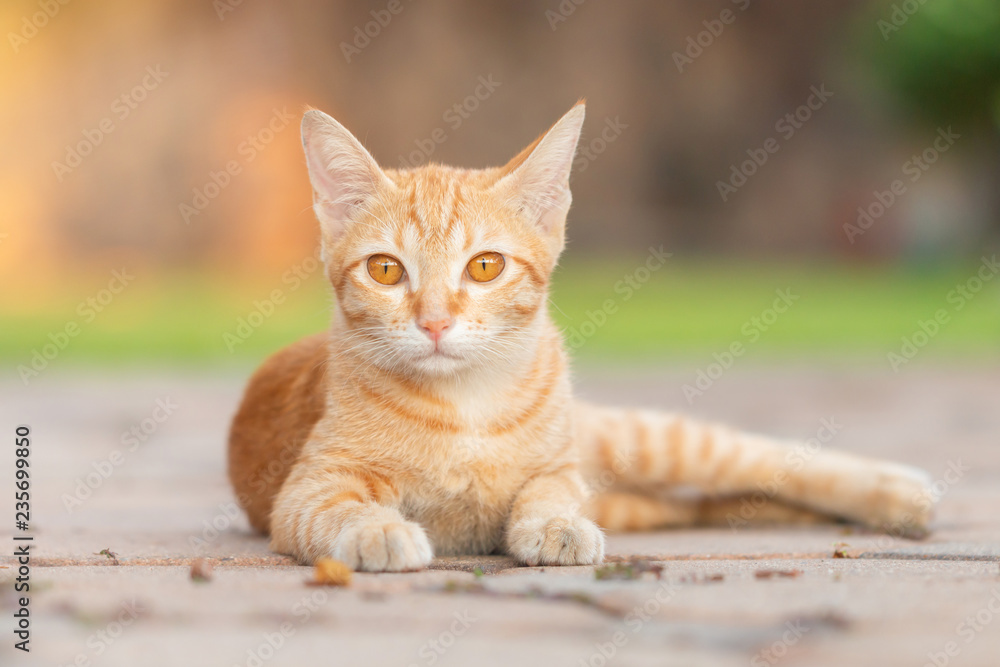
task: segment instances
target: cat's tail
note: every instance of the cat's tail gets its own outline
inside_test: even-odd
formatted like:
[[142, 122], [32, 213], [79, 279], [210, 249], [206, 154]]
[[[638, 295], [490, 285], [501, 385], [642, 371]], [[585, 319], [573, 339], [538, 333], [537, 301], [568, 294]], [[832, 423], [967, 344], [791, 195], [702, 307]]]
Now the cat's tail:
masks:
[[[590, 490], [589, 514], [609, 530], [633, 530], [702, 524], [738, 527], [756, 523], [811, 523], [837, 519], [857, 522], [895, 534], [913, 537], [925, 535], [937, 501], [927, 473], [917, 468], [865, 458], [825, 447], [823, 435], [804, 443], [784, 442], [666, 413], [641, 410], [625, 410], [579, 403], [576, 412], [576, 436]], [[837, 423], [831, 422], [825, 426], [834, 436]]]

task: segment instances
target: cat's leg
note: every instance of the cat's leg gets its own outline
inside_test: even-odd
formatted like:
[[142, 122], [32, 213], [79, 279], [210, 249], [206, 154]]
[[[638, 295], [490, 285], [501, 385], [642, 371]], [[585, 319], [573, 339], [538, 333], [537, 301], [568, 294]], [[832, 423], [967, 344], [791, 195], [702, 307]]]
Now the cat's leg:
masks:
[[924, 471], [908, 466], [867, 458], [827, 448], [817, 448], [745, 433], [675, 415], [643, 411], [625, 411], [588, 406], [578, 411], [577, 435], [590, 477], [597, 479], [608, 472], [616, 486], [658, 489], [687, 486], [716, 497], [759, 495], [900, 534], [917, 535], [925, 533], [936, 501], [930, 490], [930, 478]]
[[698, 514], [696, 502], [663, 500], [652, 495], [624, 492], [604, 492], [596, 495], [586, 503], [585, 513], [604, 529], [611, 531], [640, 531], [658, 528], [692, 526], [698, 523]]
[[298, 462], [276, 498], [271, 518], [271, 549], [292, 555], [305, 564], [312, 563], [323, 557], [331, 557], [345, 563], [355, 570], [376, 571], [404, 571], [421, 569], [429, 564], [433, 556], [431, 545], [424, 531], [418, 524], [406, 520], [395, 506], [397, 494], [389, 479], [367, 468], [338, 465], [333, 467], [306, 459]]
[[527, 565], [579, 565], [601, 563], [604, 553], [604, 535], [595, 523], [580, 514], [585, 491], [582, 479], [575, 467], [568, 467], [560, 471], [535, 477], [522, 488], [515, 500], [506, 527], [505, 542], [508, 553]]
[[602, 528], [611, 531], [634, 531], [695, 526], [733, 526], [780, 524], [805, 525], [830, 522], [830, 517], [810, 510], [791, 506], [776, 500], [759, 504], [756, 498], [710, 498], [688, 499], [658, 497], [654, 495], [635, 492], [606, 492], [595, 495], [588, 503], [585, 514], [595, 520]]

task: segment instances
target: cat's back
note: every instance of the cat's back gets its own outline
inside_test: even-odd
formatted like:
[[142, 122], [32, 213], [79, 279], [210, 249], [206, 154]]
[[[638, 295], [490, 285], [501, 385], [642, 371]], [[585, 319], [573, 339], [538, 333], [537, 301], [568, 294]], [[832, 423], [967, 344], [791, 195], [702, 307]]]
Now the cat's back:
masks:
[[239, 503], [247, 513], [251, 525], [259, 531], [268, 532], [270, 514], [274, 498], [293, 466], [311, 430], [324, 412], [324, 377], [329, 359], [327, 347], [330, 334], [322, 333], [305, 338], [285, 348], [268, 358], [252, 376], [230, 430], [228, 450], [228, 473]]

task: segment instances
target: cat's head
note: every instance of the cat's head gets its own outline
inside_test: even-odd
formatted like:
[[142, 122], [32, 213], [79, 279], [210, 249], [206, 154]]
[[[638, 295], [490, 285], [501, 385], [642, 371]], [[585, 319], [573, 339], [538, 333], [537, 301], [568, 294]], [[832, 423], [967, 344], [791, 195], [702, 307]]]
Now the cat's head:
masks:
[[302, 137], [314, 194], [314, 209], [321, 226], [323, 255], [336, 295], [336, 315], [347, 330], [346, 343], [365, 353], [377, 367], [417, 374], [447, 374], [481, 366], [492, 366], [529, 353], [545, 319], [549, 278], [564, 244], [565, 219], [571, 202], [569, 174], [584, 118], [583, 103], [576, 105], [547, 132], [500, 169], [466, 170], [431, 164], [411, 170], [382, 170], [358, 140], [336, 120], [317, 110], [309, 110], [303, 118]]

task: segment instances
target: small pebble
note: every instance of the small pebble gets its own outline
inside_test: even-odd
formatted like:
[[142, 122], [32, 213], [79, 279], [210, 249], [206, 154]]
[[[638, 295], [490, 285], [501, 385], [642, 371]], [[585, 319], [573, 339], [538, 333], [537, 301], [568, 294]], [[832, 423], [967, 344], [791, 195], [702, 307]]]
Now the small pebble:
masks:
[[206, 582], [211, 581], [212, 577], [213, 567], [211, 563], [205, 559], [199, 558], [192, 563], [190, 571], [190, 579], [196, 582]]

